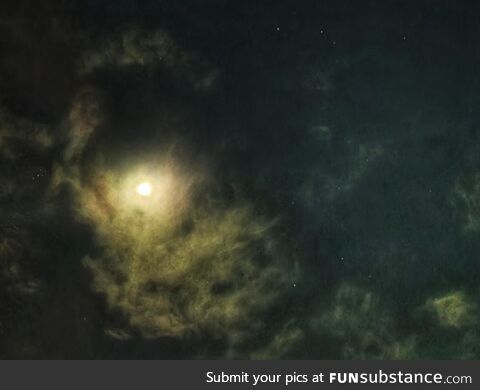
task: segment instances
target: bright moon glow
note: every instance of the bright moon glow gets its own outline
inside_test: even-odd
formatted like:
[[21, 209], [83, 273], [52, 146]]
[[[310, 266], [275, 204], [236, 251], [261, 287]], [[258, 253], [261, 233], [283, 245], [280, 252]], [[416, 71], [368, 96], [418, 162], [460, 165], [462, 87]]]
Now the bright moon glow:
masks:
[[142, 196], [150, 196], [152, 192], [152, 188], [150, 184], [148, 182], [144, 182], [140, 184], [139, 184], [136, 189], [137, 193]]

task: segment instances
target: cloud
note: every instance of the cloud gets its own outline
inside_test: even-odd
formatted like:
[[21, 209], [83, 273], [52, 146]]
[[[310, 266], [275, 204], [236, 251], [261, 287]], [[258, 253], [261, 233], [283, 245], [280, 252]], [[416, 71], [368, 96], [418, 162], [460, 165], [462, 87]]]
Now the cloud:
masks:
[[269, 359], [279, 359], [284, 358], [290, 354], [295, 349], [304, 347], [306, 341], [305, 338], [305, 333], [300, 326], [296, 325], [294, 321], [287, 321], [280, 329], [273, 333], [271, 340], [268, 344], [250, 354], [249, 358], [258, 360]]
[[319, 333], [331, 340], [337, 340], [341, 354], [341, 358], [346, 359], [408, 359], [415, 356], [416, 342], [415, 337], [398, 337], [391, 314], [381, 306], [381, 302], [378, 296], [371, 292], [354, 284], [344, 283], [338, 287], [329, 307], [320, 314], [312, 319], [310, 325], [315, 333]]
[[[367, 173], [372, 167], [384, 154], [384, 149], [381, 145], [358, 144], [352, 140], [346, 142], [346, 153], [345, 160], [350, 162], [347, 167], [341, 167], [340, 172], [334, 172], [323, 164], [317, 164], [312, 167], [301, 189], [301, 195], [304, 200], [307, 207], [315, 209], [318, 204], [335, 201], [339, 196], [353, 191]], [[309, 133], [314, 142], [329, 143], [332, 136], [332, 130], [327, 126], [322, 125], [311, 128]]]
[[[146, 150], [141, 147], [131, 148], [122, 156], [123, 164], [110, 163], [108, 146], [100, 151], [91, 146], [98, 128], [110, 124], [104, 121], [111, 113], [106, 112], [101, 96], [105, 93], [88, 84], [78, 90], [62, 125], [62, 158], [57, 161], [52, 180], [52, 197], [66, 185], [70, 190], [77, 221], [92, 228], [96, 251], [79, 255], [93, 279], [92, 289], [105, 299], [109, 312], [121, 314], [122, 320], [105, 327], [104, 334], [116, 340], [127, 340], [137, 337], [145, 339], [173, 338], [181, 340], [209, 339], [224, 345], [222, 356], [235, 357], [251, 354], [257, 356], [281, 356], [301, 335], [301, 331], [289, 325], [281, 326], [263, 346], [257, 342], [252, 346], [257, 334], [277, 325], [270, 323], [268, 314], [290, 290], [292, 277], [295, 273], [291, 258], [277, 234], [278, 226], [277, 219], [260, 215], [252, 203], [244, 199], [222, 199], [215, 190], [217, 184], [202, 156], [190, 156], [175, 146], [182, 142], [179, 137]], [[84, 53], [81, 72], [88, 80], [88, 75], [100, 70], [135, 66], [164, 68], [176, 77], [187, 81], [192, 89], [210, 89], [215, 82], [218, 73], [197, 54], [182, 49], [169, 34], [162, 30], [147, 32], [140, 29], [130, 29], [104, 39], [97, 48]], [[152, 188], [151, 196], [143, 197], [135, 191], [140, 182], [148, 182]]]
[[477, 312], [475, 305], [469, 301], [466, 295], [463, 291], [455, 291], [436, 298], [431, 298], [426, 301], [425, 308], [433, 315], [440, 325], [445, 327], [462, 328], [474, 324], [478, 321], [476, 312]]
[[455, 198], [453, 199], [453, 203], [460, 211], [463, 215], [464, 221], [464, 229], [467, 231], [476, 231], [480, 230], [480, 174], [478, 173], [470, 176], [463, 177], [457, 180], [454, 190]]
[[[62, 164], [57, 167], [54, 188], [67, 183], [73, 191], [75, 209], [78, 220], [91, 226], [98, 250], [93, 256], [85, 256], [84, 263], [93, 276], [93, 289], [105, 298], [109, 310], [122, 313], [129, 326], [123, 329], [121, 324], [104, 330], [107, 336], [121, 340], [130, 339], [132, 332], [146, 339], [169, 337], [180, 339], [194, 339], [198, 337], [210, 337], [225, 344], [224, 356], [240, 356], [254, 335], [270, 326], [267, 314], [288, 291], [292, 274], [293, 264], [276, 236], [276, 220], [259, 215], [252, 204], [244, 200], [226, 201], [209, 194], [216, 184], [206, 165], [197, 162], [191, 165], [176, 148], [158, 147], [156, 155], [145, 153], [129, 166], [109, 166], [94, 160], [89, 162], [89, 169], [82, 174], [82, 156], [101, 119], [101, 107], [95, 93], [88, 91], [80, 94], [73, 102], [67, 123], [67, 147]], [[259, 355], [280, 354], [289, 342], [299, 336], [296, 332], [282, 330]], [[152, 193], [145, 197], [136, 192], [137, 184], [147, 182], [151, 185]]]
[[84, 87], [77, 95], [74, 99], [69, 113], [67, 127], [68, 131], [67, 138], [67, 146], [64, 153], [64, 158], [67, 164], [75, 163], [81, 156], [91, 136], [101, 121], [101, 103], [96, 90], [92, 88]]
[[214, 86], [218, 77], [218, 71], [212, 68], [201, 56], [194, 52], [186, 50], [179, 46], [169, 33], [163, 30], [149, 31], [134, 28], [130, 28], [114, 36], [106, 38], [94, 49], [86, 51], [83, 56], [81, 70], [81, 74], [89, 74], [99, 69], [110, 68], [119, 68], [131, 66], [149, 67], [155, 66], [164, 68], [180, 79], [188, 82], [195, 88], [202, 90], [207, 90]]
[[[10, 347], [2, 356], [39, 357], [145, 356], [163, 351], [163, 356], [251, 358], [474, 358], [480, 356], [476, 291], [473, 284], [475, 254], [474, 235], [480, 228], [480, 175], [466, 174], [457, 179], [452, 198], [466, 235], [456, 237], [459, 228], [445, 201], [455, 170], [476, 167], [475, 142], [454, 113], [435, 114], [431, 101], [416, 93], [439, 83], [422, 73], [412, 78], [397, 55], [380, 63], [362, 48], [356, 53], [326, 50], [290, 56], [309, 40], [293, 30], [274, 43], [268, 34], [260, 37], [263, 21], [248, 34], [233, 22], [226, 38], [214, 41], [218, 31], [206, 20], [217, 11], [200, 8], [169, 28], [154, 26], [155, 14], [142, 26], [144, 10], [157, 10], [156, 5], [127, 7], [120, 2], [112, 7], [99, 5], [97, 16], [114, 11], [116, 27], [96, 24], [91, 5], [69, 5], [68, 18], [58, 6], [52, 19], [48, 3], [42, 14], [16, 18], [6, 29], [1, 69], [3, 90], [0, 116], [0, 276], [2, 300], [0, 331]], [[205, 52], [195, 49], [196, 40], [182, 41], [184, 26], [191, 22], [192, 33], [198, 32]], [[387, 71], [393, 62], [408, 72], [393, 80]], [[153, 192], [142, 197], [135, 188], [147, 181]], [[172, 2], [159, 8], [173, 15], [180, 9]], [[441, 292], [423, 291], [438, 282], [442, 284]], [[40, 27], [44, 33], [36, 46], [31, 45]], [[44, 17], [49, 23], [29, 23]]]
[[13, 115], [10, 111], [3, 107], [0, 107], [0, 156], [8, 161], [13, 161], [19, 157], [19, 149], [26, 147], [32, 148], [34, 152], [38, 153], [46, 151], [53, 145], [54, 141], [51, 128], [45, 125], [36, 123], [24, 118]]
[[20, 295], [24, 297], [37, 293], [41, 286], [41, 282], [30, 273], [28, 269], [28, 264], [31, 257], [37, 255], [39, 251], [38, 244], [30, 235], [29, 231], [22, 224], [22, 220], [21, 216], [6, 212], [2, 209], [1, 215], [3, 220], [0, 229], [1, 236], [0, 241], [0, 260], [2, 265], [0, 269], [0, 278], [4, 287], [8, 285], [7, 289], [11, 294]]
[[[48, 156], [54, 143], [53, 131], [47, 126], [38, 124], [13, 114], [4, 107], [0, 107], [0, 277], [2, 304], [0, 310], [0, 332], [4, 338], [13, 338], [22, 332], [20, 321], [36, 310], [41, 295], [46, 288], [39, 272], [39, 265], [48, 251], [36, 232], [39, 225], [40, 216], [45, 217], [45, 211], [48, 207], [45, 201], [45, 194], [49, 179]], [[24, 357], [27, 352], [34, 350], [39, 340], [32, 342], [26, 338], [13, 344], [6, 342], [0, 356], [7, 357], [12, 350], [19, 351], [23, 349]], [[44, 217], [40, 223], [48, 225], [50, 221]]]
[[[168, 194], [175, 199], [169, 205], [173, 209], [152, 213], [139, 206], [122, 207], [113, 201], [100, 200], [93, 193], [99, 189], [86, 189], [91, 192], [90, 196], [82, 197], [80, 210], [93, 225], [96, 232], [98, 244], [104, 254], [99, 258], [85, 258], [85, 263], [94, 276], [94, 289], [104, 294], [110, 308], [120, 310], [125, 314], [131, 326], [147, 338], [156, 338], [165, 336], [185, 337], [204, 332], [225, 340], [230, 349], [242, 344], [249, 336], [265, 326], [263, 314], [281, 296], [287, 282], [285, 264], [278, 260], [283, 258], [272, 235], [273, 223], [255, 214], [253, 208], [247, 204], [236, 203], [231, 205], [193, 205], [175, 207], [175, 202], [186, 202], [174, 193]], [[101, 191], [112, 191], [111, 199], [123, 199], [115, 195], [116, 188], [107, 186]], [[156, 205], [144, 205], [147, 209]]]

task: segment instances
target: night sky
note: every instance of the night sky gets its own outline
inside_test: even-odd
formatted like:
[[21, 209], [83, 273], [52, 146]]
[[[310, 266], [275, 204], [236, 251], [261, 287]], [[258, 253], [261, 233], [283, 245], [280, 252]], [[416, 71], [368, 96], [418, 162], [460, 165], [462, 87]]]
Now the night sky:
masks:
[[480, 6], [476, 1], [210, 0], [2, 0], [0, 4], [0, 359], [480, 359]]

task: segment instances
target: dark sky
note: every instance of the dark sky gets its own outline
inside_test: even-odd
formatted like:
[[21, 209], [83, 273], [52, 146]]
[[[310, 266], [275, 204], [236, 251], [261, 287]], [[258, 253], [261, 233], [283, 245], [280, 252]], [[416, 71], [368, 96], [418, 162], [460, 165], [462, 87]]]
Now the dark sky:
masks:
[[[168, 358], [467, 359], [480, 358], [479, 266], [480, 244], [480, 8], [475, 1], [375, 1], [65, 0], [35, 2], [3, 0], [0, 7], [0, 358], [73, 359]], [[135, 191], [142, 182], [152, 187], [149, 197]]]

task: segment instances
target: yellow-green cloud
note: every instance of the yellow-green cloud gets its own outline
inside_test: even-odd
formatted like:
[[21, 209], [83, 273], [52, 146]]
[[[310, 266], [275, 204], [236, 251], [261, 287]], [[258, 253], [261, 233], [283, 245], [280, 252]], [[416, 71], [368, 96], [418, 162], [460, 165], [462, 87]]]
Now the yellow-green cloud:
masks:
[[476, 320], [476, 306], [471, 302], [463, 291], [454, 291], [436, 298], [429, 298], [424, 306], [430, 311], [441, 326], [455, 328], [462, 328], [473, 324]]

